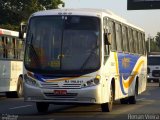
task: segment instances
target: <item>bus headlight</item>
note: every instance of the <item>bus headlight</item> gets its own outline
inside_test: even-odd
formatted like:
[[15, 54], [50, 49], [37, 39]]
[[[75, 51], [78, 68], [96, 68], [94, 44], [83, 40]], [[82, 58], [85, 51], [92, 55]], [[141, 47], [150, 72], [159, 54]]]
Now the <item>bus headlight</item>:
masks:
[[27, 84], [34, 86], [39, 87], [38, 82], [37, 84], [36, 80], [32, 79], [34, 78], [28, 77], [26, 74], [24, 78], [24, 79]]
[[100, 82], [100, 76], [96, 76], [95, 78], [90, 80], [83, 84], [82, 83], [82, 88], [87, 87], [95, 86], [99, 84]]

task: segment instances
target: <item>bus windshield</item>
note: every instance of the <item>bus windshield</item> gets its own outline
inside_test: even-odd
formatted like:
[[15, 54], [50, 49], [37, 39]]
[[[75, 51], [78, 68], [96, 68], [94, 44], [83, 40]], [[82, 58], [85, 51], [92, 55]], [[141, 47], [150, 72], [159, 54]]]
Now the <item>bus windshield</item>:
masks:
[[148, 57], [148, 65], [160, 65], [160, 57]]
[[95, 70], [99, 68], [100, 66], [100, 19], [96, 17], [78, 16], [44, 16], [42, 17], [35, 17], [31, 18], [28, 29], [28, 34], [26, 40], [26, 45], [25, 58], [24, 63], [26, 68], [38, 71], [49, 71], [51, 72], [56, 71], [89, 70]]

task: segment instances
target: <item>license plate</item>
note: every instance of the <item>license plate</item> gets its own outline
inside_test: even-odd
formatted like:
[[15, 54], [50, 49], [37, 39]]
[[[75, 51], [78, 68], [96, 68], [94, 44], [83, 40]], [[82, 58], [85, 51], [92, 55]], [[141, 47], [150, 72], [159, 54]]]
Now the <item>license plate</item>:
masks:
[[57, 95], [66, 95], [67, 94], [67, 90], [54, 90], [54, 94]]

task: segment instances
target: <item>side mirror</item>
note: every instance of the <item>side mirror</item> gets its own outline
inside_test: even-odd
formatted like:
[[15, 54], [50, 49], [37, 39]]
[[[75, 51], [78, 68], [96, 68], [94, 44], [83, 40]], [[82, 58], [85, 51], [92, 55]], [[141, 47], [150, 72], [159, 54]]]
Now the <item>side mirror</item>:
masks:
[[20, 25], [19, 32], [19, 37], [20, 39], [24, 39], [25, 38], [24, 34], [26, 33], [26, 24], [25, 23], [21, 23]]
[[111, 45], [112, 40], [112, 36], [111, 33], [104, 33], [104, 37], [105, 45]]

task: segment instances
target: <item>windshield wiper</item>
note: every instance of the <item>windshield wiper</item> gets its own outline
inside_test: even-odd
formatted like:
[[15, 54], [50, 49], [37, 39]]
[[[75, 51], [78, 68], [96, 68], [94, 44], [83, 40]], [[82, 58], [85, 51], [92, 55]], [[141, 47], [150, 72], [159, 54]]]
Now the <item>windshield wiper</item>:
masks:
[[90, 54], [82, 65], [80, 69], [81, 70], [83, 70], [86, 65], [94, 53], [95, 54], [96, 54], [95, 51], [98, 47], [97, 45], [92, 49]]

